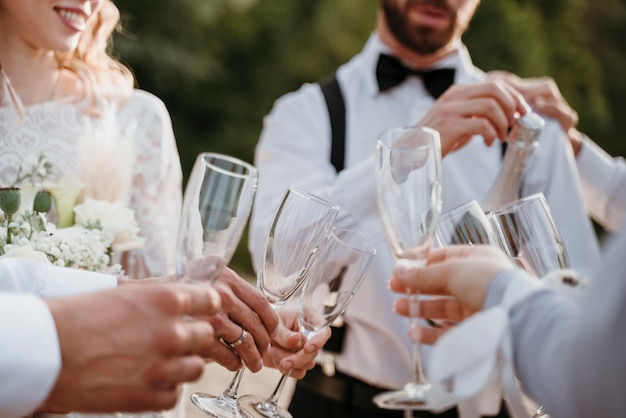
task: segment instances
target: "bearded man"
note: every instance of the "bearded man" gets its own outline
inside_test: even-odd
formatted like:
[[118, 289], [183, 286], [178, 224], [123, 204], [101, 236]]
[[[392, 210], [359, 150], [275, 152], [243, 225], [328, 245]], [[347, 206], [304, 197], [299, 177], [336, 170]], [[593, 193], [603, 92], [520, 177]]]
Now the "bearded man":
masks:
[[[342, 208], [336, 225], [356, 229], [376, 243], [378, 252], [360, 289], [345, 314], [343, 332], [333, 331], [341, 340], [329, 362], [312, 370], [297, 385], [289, 410], [296, 418], [403, 417], [403, 412], [378, 409], [371, 398], [382, 391], [400, 388], [411, 379], [412, 368], [408, 321], [393, 313], [395, 296], [387, 287], [395, 262], [386, 240], [376, 201], [374, 169], [374, 155], [377, 136], [386, 129], [401, 126], [427, 126], [440, 132], [443, 158], [442, 195], [444, 212], [475, 199], [479, 201], [487, 193], [500, 171], [503, 151], [501, 143], [517, 117], [529, 110], [520, 92], [504, 82], [488, 80], [484, 72], [474, 66], [461, 38], [479, 5], [479, 0], [380, 0], [376, 27], [361, 52], [337, 70], [334, 96], [326, 83], [310, 83], [278, 99], [267, 117], [256, 149], [255, 164], [260, 171], [258, 190], [251, 220], [249, 245], [254, 261], [258, 261], [273, 213], [286, 187], [290, 185], [306, 190], [338, 204]], [[590, 271], [599, 259], [599, 247], [592, 225], [587, 215], [577, 180], [575, 162], [564, 132], [556, 121], [548, 119], [539, 140], [540, 144], [527, 164], [521, 196], [542, 192], [546, 197], [574, 268], [584, 274]], [[477, 401], [478, 413], [489, 416], [509, 416], [499, 402], [490, 408]], [[440, 414], [416, 410], [415, 417], [456, 417], [463, 408], [453, 408]], [[425, 371], [428, 375], [429, 347], [422, 347]]]

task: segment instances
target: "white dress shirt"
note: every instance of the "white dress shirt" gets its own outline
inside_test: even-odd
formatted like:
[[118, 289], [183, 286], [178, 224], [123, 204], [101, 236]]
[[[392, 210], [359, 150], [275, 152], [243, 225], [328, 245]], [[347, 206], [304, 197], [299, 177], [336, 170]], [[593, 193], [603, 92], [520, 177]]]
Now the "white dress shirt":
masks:
[[623, 157], [612, 157], [590, 139], [585, 137], [580, 151], [577, 158], [577, 164], [586, 203], [593, 218], [604, 227], [613, 231], [618, 230], [624, 225], [626, 217], [626, 165]]
[[[514, 308], [509, 315], [513, 344], [515, 368], [525, 391], [545, 408], [553, 418], [623, 417], [626, 410], [626, 398], [623, 393], [626, 386], [626, 334], [623, 329], [626, 318], [626, 260], [623, 255], [626, 244], [626, 229], [622, 229], [621, 234], [613, 238], [599, 269], [592, 275], [593, 280], [583, 296], [582, 304], [548, 289], [533, 294]], [[510, 271], [497, 277], [490, 286], [485, 307], [489, 308], [500, 303], [503, 294], [508, 286], [520, 284], [515, 271]]]
[[[328, 112], [319, 84], [307, 84], [277, 100], [271, 112], [264, 120], [264, 127], [256, 150], [255, 164], [259, 171], [259, 185], [251, 219], [249, 244], [254, 264], [258, 261], [273, 214], [286, 187], [292, 185], [323, 197], [339, 205], [341, 210], [337, 224], [345, 227], [356, 228], [375, 243], [378, 252], [362, 285], [345, 314], [348, 330], [343, 352], [337, 359], [337, 369], [374, 385], [390, 388], [401, 388], [411, 377], [410, 343], [408, 337], [408, 320], [393, 313], [392, 305], [397, 296], [388, 289], [387, 282], [392, 273], [394, 261], [386, 240], [376, 203], [374, 169], [374, 152], [377, 135], [387, 128], [414, 125], [430, 110], [435, 101], [426, 91], [420, 78], [410, 77], [400, 85], [380, 94], [374, 74], [380, 52], [389, 50], [374, 33], [362, 51], [338, 70], [337, 75], [342, 88], [346, 107], [346, 155], [345, 168], [338, 176], [330, 162], [331, 137]], [[586, 214], [578, 181], [574, 157], [558, 124], [549, 120], [540, 138], [540, 144], [529, 162], [524, 181], [523, 196], [543, 191], [548, 201], [574, 267], [585, 274], [599, 260], [599, 248], [591, 223]], [[489, 190], [501, 167], [501, 146], [488, 147], [477, 136], [467, 146], [443, 158], [443, 212], [474, 199], [480, 200]], [[485, 74], [474, 66], [465, 47], [459, 43], [457, 51], [437, 63], [435, 67], [455, 67], [455, 83], [472, 83], [485, 79]]]
[[4, 418], [20, 417], [28, 414], [44, 401], [55, 382], [61, 367], [61, 353], [54, 320], [43, 298], [75, 294], [115, 287], [118, 283], [115, 276], [53, 266], [24, 259], [1, 257], [0, 262], [0, 351], [0, 416]]

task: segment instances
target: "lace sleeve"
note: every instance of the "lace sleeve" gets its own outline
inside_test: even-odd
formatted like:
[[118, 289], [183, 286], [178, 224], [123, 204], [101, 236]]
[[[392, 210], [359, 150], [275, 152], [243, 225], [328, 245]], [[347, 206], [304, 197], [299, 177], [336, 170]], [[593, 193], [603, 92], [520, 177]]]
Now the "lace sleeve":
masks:
[[127, 275], [132, 278], [139, 278], [172, 274], [174, 270], [176, 239], [182, 201], [182, 173], [178, 151], [169, 114], [163, 102], [152, 94], [137, 89], [119, 113], [122, 124], [136, 122], [133, 175], [130, 196], [130, 205], [135, 211], [140, 230], [140, 234], [146, 238], [146, 245], [141, 249], [125, 253], [121, 261]]

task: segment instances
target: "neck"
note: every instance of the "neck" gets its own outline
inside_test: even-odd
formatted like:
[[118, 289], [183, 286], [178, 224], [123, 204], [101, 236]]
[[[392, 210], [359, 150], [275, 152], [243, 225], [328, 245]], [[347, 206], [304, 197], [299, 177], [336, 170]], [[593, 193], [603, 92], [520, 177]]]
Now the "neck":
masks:
[[0, 63], [5, 73], [10, 80], [12, 86], [15, 91], [24, 105], [34, 104], [46, 101], [52, 99], [54, 95], [61, 76], [61, 72], [52, 51], [30, 53], [28, 54], [18, 52], [3, 45], [2, 48], [3, 52], [0, 57]]

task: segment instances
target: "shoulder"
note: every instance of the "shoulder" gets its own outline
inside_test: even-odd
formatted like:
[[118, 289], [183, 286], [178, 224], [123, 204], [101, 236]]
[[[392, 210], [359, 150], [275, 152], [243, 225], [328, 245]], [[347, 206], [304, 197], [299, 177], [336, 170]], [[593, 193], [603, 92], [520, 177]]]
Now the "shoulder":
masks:
[[277, 99], [268, 117], [270, 119], [278, 118], [282, 119], [285, 118], [291, 121], [295, 124], [303, 123], [309, 120], [319, 121], [319, 117], [323, 117], [322, 113], [326, 112], [326, 106], [322, 92], [319, 83], [305, 83], [297, 90], [285, 94]]
[[148, 113], [156, 115], [166, 116], [169, 120], [169, 113], [165, 104], [159, 97], [147, 91], [139, 89], [134, 89], [131, 93], [127, 100], [121, 103], [120, 110], [125, 111]]
[[121, 121], [128, 123], [136, 124], [138, 129], [142, 131], [152, 132], [150, 136], [154, 136], [159, 133], [171, 132], [173, 130], [172, 126], [171, 117], [165, 103], [157, 96], [149, 92], [135, 88], [128, 97], [118, 103], [118, 114]]

